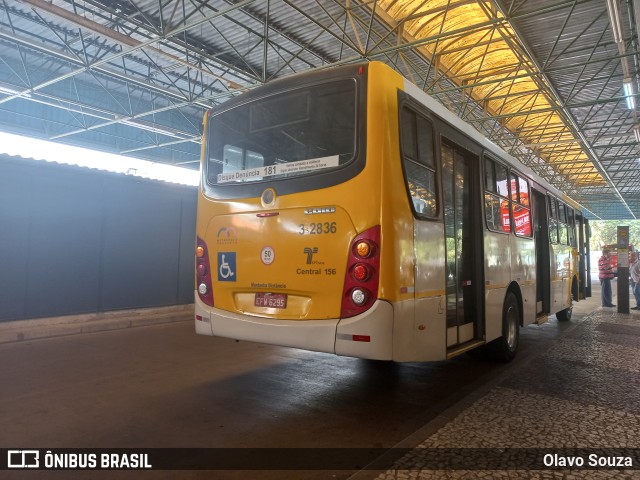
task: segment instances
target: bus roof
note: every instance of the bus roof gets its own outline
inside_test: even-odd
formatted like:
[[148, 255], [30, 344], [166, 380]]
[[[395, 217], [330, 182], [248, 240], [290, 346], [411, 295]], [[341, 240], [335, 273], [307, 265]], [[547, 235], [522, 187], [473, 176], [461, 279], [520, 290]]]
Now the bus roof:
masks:
[[573, 208], [586, 210], [584, 207], [553, 186], [499, 146], [486, 137], [471, 125], [453, 113], [432, 97], [426, 93], [406, 78], [403, 76], [405, 92], [426, 106], [443, 120], [447, 122], [462, 132], [484, 148], [517, 169], [531, 180], [572, 206]]

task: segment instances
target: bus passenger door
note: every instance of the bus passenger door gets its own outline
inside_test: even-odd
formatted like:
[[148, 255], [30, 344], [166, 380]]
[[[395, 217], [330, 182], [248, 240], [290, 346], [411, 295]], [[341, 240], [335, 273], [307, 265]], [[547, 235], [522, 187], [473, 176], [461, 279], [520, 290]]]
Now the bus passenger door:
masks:
[[537, 300], [536, 317], [546, 316], [551, 311], [551, 286], [550, 281], [551, 275], [550, 262], [551, 264], [550, 253], [549, 229], [547, 213], [546, 194], [534, 189], [533, 194], [534, 228], [536, 255], [536, 282]]
[[584, 299], [591, 296], [590, 256], [589, 237], [589, 225], [588, 220], [582, 214], [576, 213], [576, 227], [578, 234], [579, 273], [579, 299]]
[[483, 279], [482, 275], [483, 257], [481, 206], [478, 178], [479, 172], [479, 158], [460, 148], [442, 143], [442, 175], [444, 206], [446, 298], [447, 344], [450, 356], [469, 346], [474, 346], [483, 339], [484, 331], [483, 316]]

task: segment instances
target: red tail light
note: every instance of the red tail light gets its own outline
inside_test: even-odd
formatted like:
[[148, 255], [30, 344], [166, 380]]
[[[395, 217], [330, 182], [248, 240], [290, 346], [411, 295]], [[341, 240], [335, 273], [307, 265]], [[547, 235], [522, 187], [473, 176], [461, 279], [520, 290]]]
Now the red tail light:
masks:
[[376, 226], [355, 237], [350, 247], [342, 299], [341, 318], [353, 317], [369, 309], [377, 298], [379, 279], [380, 257], [380, 226]]
[[354, 266], [354, 267], [352, 272], [354, 277], [357, 281], [362, 282], [366, 280], [369, 275], [369, 273], [368, 269], [365, 264], [359, 263]]
[[213, 306], [213, 296], [211, 274], [207, 245], [200, 237], [197, 237], [196, 250], [196, 287], [200, 300], [209, 306]]

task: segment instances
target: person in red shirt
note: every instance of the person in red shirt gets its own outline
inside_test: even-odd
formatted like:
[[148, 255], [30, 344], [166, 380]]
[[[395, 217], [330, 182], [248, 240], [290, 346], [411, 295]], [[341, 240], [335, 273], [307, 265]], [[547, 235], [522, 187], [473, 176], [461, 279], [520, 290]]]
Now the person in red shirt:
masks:
[[616, 305], [612, 304], [612, 295], [611, 280], [614, 276], [610, 260], [610, 251], [607, 249], [603, 249], [602, 254], [598, 261], [599, 279], [602, 287], [601, 290], [602, 307], [615, 307]]
[[630, 308], [633, 310], [640, 310], [640, 262], [638, 258], [637, 252], [634, 251], [629, 254], [629, 265], [630, 281], [632, 288], [632, 292], [636, 301], [636, 306]]

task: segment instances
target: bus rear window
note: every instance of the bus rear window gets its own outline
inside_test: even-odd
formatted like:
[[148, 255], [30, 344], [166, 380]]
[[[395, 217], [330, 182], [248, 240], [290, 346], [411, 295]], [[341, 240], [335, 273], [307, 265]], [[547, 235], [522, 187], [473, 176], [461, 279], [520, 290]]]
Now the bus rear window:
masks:
[[208, 143], [207, 182], [211, 185], [235, 184], [280, 179], [320, 173], [348, 164], [354, 159], [356, 148], [356, 84], [354, 80], [341, 80], [297, 89], [249, 102], [213, 116], [209, 122]]
[[299, 94], [284, 95], [272, 100], [263, 101], [250, 105], [250, 129], [251, 133], [282, 127], [309, 120], [310, 112], [310, 96], [308, 92], [298, 93]]

